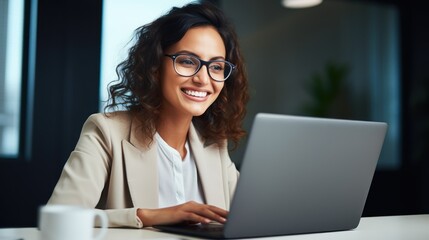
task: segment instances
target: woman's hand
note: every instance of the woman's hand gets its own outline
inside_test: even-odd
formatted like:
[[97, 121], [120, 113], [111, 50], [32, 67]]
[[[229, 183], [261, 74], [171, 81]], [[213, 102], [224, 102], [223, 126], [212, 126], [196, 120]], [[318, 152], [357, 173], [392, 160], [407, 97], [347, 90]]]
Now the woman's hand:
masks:
[[143, 226], [148, 227], [155, 225], [162, 225], [175, 224], [184, 222], [197, 223], [208, 223], [214, 221], [224, 224], [229, 211], [210, 205], [202, 204], [191, 201], [186, 203], [179, 205], [171, 207], [158, 209], [137, 209], [137, 215], [143, 223]]

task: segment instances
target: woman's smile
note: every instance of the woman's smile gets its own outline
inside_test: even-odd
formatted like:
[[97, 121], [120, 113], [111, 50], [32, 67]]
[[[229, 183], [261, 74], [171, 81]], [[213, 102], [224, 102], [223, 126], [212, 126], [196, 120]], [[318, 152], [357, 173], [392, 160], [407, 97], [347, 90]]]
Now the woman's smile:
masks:
[[201, 91], [186, 89], [182, 89], [182, 93], [183, 92], [187, 95], [193, 97], [201, 98], [205, 98], [209, 93], [206, 91]]

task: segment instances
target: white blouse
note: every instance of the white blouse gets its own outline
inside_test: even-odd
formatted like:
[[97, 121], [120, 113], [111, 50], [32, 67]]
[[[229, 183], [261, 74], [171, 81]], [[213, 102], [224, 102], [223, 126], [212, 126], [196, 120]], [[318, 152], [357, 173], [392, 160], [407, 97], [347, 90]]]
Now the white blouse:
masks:
[[158, 151], [158, 155], [159, 197], [159, 208], [169, 207], [181, 204], [192, 200], [196, 202], [202, 203], [204, 202], [201, 188], [193, 155], [189, 149], [189, 144], [187, 140], [185, 146], [187, 154], [183, 160], [178, 151], [167, 144], [158, 133], [155, 134]]

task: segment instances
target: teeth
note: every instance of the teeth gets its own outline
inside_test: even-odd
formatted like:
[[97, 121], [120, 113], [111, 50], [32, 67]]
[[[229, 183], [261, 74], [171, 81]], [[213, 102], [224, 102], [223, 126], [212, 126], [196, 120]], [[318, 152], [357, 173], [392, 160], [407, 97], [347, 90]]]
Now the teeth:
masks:
[[207, 94], [207, 92], [203, 92], [188, 90], [183, 91], [188, 95], [194, 96], [197, 97], [205, 97]]

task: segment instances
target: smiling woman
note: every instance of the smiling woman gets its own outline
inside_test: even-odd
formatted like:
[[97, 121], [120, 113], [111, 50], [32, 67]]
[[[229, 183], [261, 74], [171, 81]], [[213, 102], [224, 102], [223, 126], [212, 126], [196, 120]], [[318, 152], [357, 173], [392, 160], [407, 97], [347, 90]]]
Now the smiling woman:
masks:
[[[230, 158], [227, 144], [229, 140], [236, 144], [245, 133], [241, 125], [246, 112], [245, 106], [248, 100], [248, 82], [236, 34], [231, 24], [220, 9], [208, 2], [188, 4], [180, 8], [174, 7], [166, 14], [136, 30], [134, 45], [130, 48], [127, 58], [117, 66], [118, 81], [109, 88], [110, 98], [105, 113], [93, 114], [85, 123], [75, 150], [71, 153], [48, 204], [74, 204], [104, 209], [109, 217], [109, 226], [143, 227], [156, 225], [182, 223], [206, 223], [213, 221], [225, 223], [230, 203], [238, 178], [238, 171]], [[123, 111], [106, 112], [118, 108], [127, 109]]]

